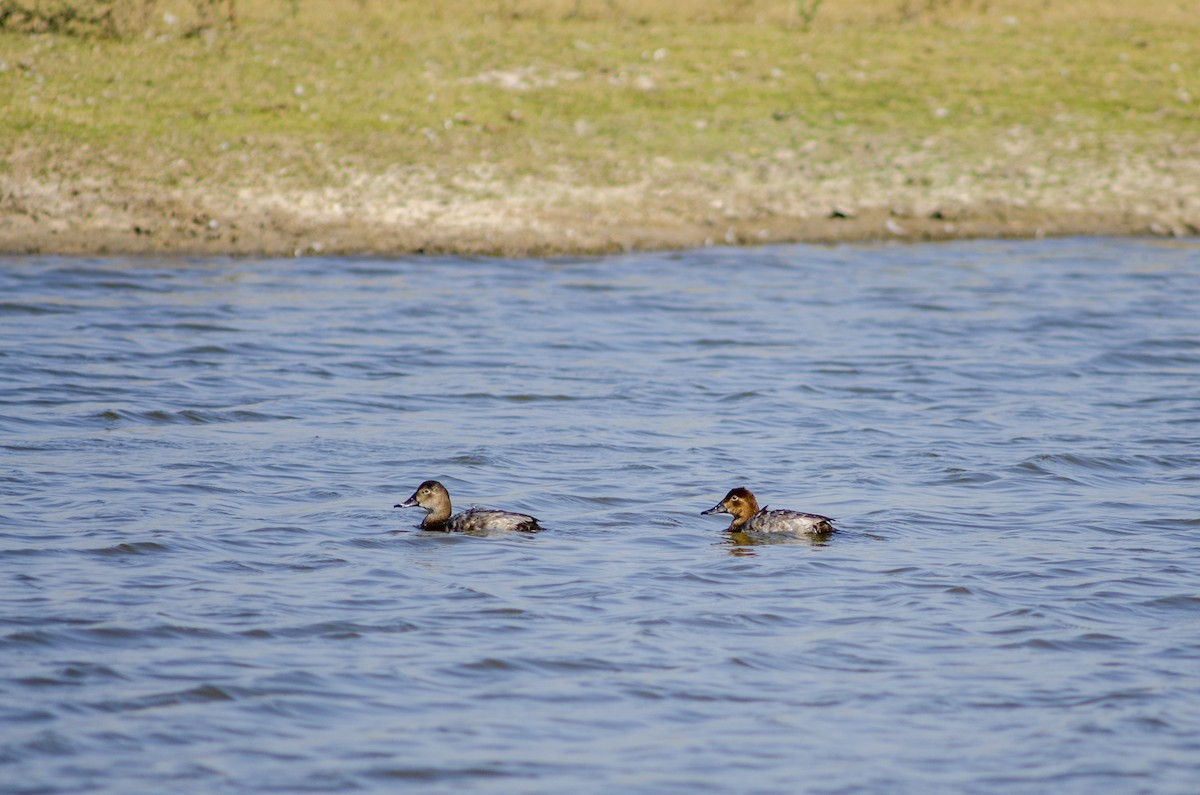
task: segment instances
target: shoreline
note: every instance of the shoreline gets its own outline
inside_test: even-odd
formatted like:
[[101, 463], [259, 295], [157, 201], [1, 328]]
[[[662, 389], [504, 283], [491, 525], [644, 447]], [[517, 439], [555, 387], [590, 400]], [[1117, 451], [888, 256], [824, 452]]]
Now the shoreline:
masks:
[[1095, 209], [1040, 205], [1014, 191], [1015, 199], [974, 204], [903, 195], [875, 201], [838, 201], [831, 195], [792, 205], [766, 192], [741, 190], [734, 207], [719, 208], [725, 200], [700, 192], [682, 202], [648, 201], [644, 191], [572, 191], [586, 200], [533, 202], [510, 193], [490, 198], [419, 198], [397, 205], [386, 195], [343, 195], [336, 191], [317, 203], [305, 192], [273, 194], [268, 200], [237, 191], [165, 192], [147, 184], [134, 191], [107, 188], [46, 190], [40, 185], [20, 189], [0, 179], [0, 255], [248, 257], [446, 254], [470, 256], [534, 257], [608, 254], [641, 250], [691, 249], [716, 245], [821, 244], [1079, 236], [1142, 236], [1184, 238], [1200, 235], [1200, 205], [1193, 197], [1162, 193]]
[[215, 233], [203, 226], [175, 225], [165, 234], [147, 234], [117, 229], [0, 229], [0, 256], [109, 256], [185, 258], [198, 257], [265, 258], [315, 256], [381, 256], [443, 255], [521, 258], [596, 256], [639, 251], [688, 250], [717, 246], [742, 246], [804, 244], [816, 245], [938, 242], [975, 239], [1039, 239], [1049, 237], [1149, 237], [1183, 239], [1200, 237], [1200, 230], [1192, 223], [1114, 214], [1024, 212], [1006, 222], [967, 214], [954, 223], [932, 219], [900, 218], [885, 210], [872, 210], [847, 218], [774, 218], [767, 224], [731, 224], [719, 231], [697, 223], [658, 228], [627, 228], [556, 240], [525, 230], [497, 230], [482, 228], [467, 234], [442, 237], [424, 230], [407, 228], [382, 230], [353, 224], [291, 225], [272, 217], [232, 223], [230, 233]]

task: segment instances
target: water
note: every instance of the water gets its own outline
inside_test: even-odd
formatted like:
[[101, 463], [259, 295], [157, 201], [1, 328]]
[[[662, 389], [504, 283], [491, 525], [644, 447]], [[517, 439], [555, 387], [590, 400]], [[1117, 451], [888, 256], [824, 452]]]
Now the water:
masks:
[[[152, 262], [21, 257], [0, 262], [0, 787], [9, 792], [291, 792], [1196, 793], [1200, 769], [1200, 244], [1064, 239], [903, 247], [786, 247], [640, 255], [585, 261], [345, 260]], [[698, 516], [733, 485], [749, 485], [764, 503], [836, 516], [842, 531], [826, 544], [734, 545], [719, 518]], [[419, 533], [414, 512], [390, 508], [431, 476], [444, 480], [461, 509], [475, 502], [534, 513], [549, 529], [536, 536], [482, 538]]]

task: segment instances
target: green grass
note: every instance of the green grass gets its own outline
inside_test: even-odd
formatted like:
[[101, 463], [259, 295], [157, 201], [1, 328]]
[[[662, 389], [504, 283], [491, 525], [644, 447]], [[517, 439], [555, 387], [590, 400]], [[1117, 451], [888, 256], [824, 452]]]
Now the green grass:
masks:
[[745, 158], [791, 159], [816, 151], [853, 169], [873, 167], [870, 152], [882, 159], [932, 146], [965, 164], [981, 162], [1015, 129], [1059, 156], [1101, 156], [1110, 145], [1152, 149], [1169, 139], [1195, 143], [1200, 127], [1200, 19], [1194, 3], [1166, 0], [1130, 4], [1114, 0], [995, 0], [985, 3], [826, 2], [807, 31], [789, 26], [789, 2], [504, 0], [429, 4], [388, 0], [306, 0], [295, 5], [281, 0], [242, 0], [237, 27], [188, 36], [156, 19], [151, 31], [124, 39], [0, 32], [0, 159], [36, 160], [41, 175], [90, 175], [162, 183], [253, 184], [265, 174], [290, 185], [311, 186], [394, 169], [416, 169], [448, 184], [475, 168], [504, 181], [529, 176], [586, 185], [617, 185], [643, 178], [648, 169], [677, 176], [738, 167]]

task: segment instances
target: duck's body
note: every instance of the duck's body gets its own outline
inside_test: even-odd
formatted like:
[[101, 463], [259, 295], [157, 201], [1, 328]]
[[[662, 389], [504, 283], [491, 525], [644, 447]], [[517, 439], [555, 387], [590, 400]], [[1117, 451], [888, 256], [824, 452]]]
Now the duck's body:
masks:
[[497, 531], [536, 532], [541, 530], [535, 518], [529, 515], [486, 508], [474, 507], [450, 517], [442, 523], [430, 522], [430, 515], [426, 516], [421, 525], [424, 529], [451, 532], [474, 532]]
[[537, 519], [529, 515], [487, 508], [474, 507], [453, 516], [450, 499], [447, 489], [440, 482], [431, 480], [423, 482], [408, 500], [394, 506], [399, 508], [420, 507], [427, 512], [420, 525], [422, 529], [433, 531], [474, 533], [494, 531], [537, 532], [541, 530]]
[[808, 513], [783, 509], [770, 510], [766, 508], [760, 509], [753, 494], [746, 488], [734, 488], [715, 506], [702, 512], [702, 515], [725, 513], [734, 516], [727, 531], [754, 536], [770, 537], [793, 536], [811, 536], [828, 534], [835, 530], [829, 517]]

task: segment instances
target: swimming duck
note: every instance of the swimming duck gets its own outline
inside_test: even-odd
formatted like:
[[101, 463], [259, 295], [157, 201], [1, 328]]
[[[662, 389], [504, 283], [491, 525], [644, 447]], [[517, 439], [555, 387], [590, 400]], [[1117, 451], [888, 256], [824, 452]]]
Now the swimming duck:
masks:
[[452, 516], [451, 502], [448, 491], [439, 481], [429, 480], [420, 484], [409, 499], [393, 506], [397, 508], [421, 507], [427, 512], [420, 525], [425, 530], [449, 532], [515, 531], [524, 532], [537, 532], [542, 529], [535, 518], [529, 515], [493, 509], [474, 507]]
[[769, 510], [765, 507], [761, 511], [754, 496], [747, 488], [738, 487], [729, 491], [719, 503], [700, 514], [705, 515], [725, 513], [734, 516], [727, 531], [744, 533], [748, 535], [778, 536], [789, 535], [793, 536], [826, 534], [835, 530], [829, 517], [783, 509]]

